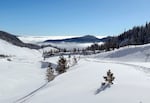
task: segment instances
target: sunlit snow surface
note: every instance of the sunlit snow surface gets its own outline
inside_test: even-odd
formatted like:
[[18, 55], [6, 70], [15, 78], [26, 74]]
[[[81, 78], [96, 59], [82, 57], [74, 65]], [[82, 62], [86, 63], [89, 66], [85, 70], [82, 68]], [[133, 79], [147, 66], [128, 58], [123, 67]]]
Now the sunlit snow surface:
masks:
[[[41, 61], [43, 61], [41, 51], [33, 50], [26, 48], [21, 48], [8, 43], [0, 39], [0, 54], [9, 55], [12, 61], [7, 61], [7, 58], [0, 58], [0, 79], [1, 83], [0, 88], [0, 103], [21, 103], [19, 102], [28, 103], [141, 103], [150, 103], [150, 97], [149, 99], [150, 94], [149, 90], [150, 90], [150, 61], [148, 56], [150, 45], [125, 47], [118, 50], [91, 56], [81, 56], [78, 64], [70, 68], [67, 72], [56, 77], [56, 78], [41, 89], [36, 91], [33, 95], [29, 95], [29, 94], [38, 88], [42, 86], [46, 82], [45, 78], [46, 69], [41, 68]], [[114, 73], [115, 79], [114, 84], [109, 88], [101, 92], [95, 96], [95, 92], [100, 86], [103, 81], [103, 76], [105, 76], [108, 69], [110, 69]], [[45, 60], [53, 63], [57, 63], [59, 57], [53, 57]], [[20, 101], [16, 101], [27, 95], [29, 96]]]

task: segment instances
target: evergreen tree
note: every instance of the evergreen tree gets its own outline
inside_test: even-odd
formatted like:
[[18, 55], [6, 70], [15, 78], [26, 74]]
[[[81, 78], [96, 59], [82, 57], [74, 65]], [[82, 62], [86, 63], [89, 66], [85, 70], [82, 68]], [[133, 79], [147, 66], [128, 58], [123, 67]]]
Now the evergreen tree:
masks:
[[[106, 42], [105, 40], [105, 43], [100, 46], [100, 50], [103, 50], [108, 51], [112, 50], [116, 48], [119, 48], [124, 46], [133, 45], [141, 45], [145, 44], [150, 43], [150, 23], [146, 23], [145, 26], [136, 26], [129, 30], [122, 33], [118, 36], [109, 38]], [[91, 51], [91, 47], [88, 47], [87, 51], [88, 50], [90, 49]]]
[[62, 56], [61, 55], [58, 61], [58, 64], [56, 70], [56, 72], [57, 70], [59, 74], [66, 72], [67, 66], [67, 60]]
[[113, 75], [114, 74], [110, 71], [112, 70], [108, 70], [107, 72], [107, 76], [105, 76], [103, 77], [105, 81], [105, 82], [102, 83], [103, 86], [105, 83], [113, 84], [113, 82], [115, 78]]
[[47, 70], [47, 74], [46, 74], [48, 82], [49, 82], [55, 78], [54, 72], [52, 66], [51, 68], [51, 64], [50, 63]]

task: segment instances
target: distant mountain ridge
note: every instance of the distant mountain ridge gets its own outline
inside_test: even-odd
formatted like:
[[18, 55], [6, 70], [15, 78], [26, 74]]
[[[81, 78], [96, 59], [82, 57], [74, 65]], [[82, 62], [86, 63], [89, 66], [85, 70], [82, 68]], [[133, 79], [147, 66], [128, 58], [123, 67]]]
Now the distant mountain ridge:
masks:
[[55, 43], [64, 42], [70, 42], [83, 43], [90, 43], [99, 42], [103, 42], [107, 41], [109, 37], [104, 38], [100, 39], [94, 36], [90, 35], [86, 35], [86, 36], [79, 37], [69, 38], [65, 39], [53, 40], [47, 40], [43, 42], [47, 42]]
[[8, 42], [17, 46], [30, 48], [31, 49], [40, 49], [41, 47], [37, 45], [28, 43], [24, 43], [20, 40], [17, 38], [17, 36], [11, 34], [3, 31], [0, 31], [0, 39], [4, 40]]

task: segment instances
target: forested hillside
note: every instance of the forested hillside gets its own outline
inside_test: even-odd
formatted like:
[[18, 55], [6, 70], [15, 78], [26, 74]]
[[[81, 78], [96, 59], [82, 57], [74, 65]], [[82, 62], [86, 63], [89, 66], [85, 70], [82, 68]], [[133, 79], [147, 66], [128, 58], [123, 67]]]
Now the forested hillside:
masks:
[[108, 39], [104, 44], [99, 46], [97, 44], [91, 45], [93, 46], [86, 48], [89, 50], [104, 50], [108, 51], [114, 49], [114, 48], [118, 48], [129, 45], [141, 45], [145, 44], [150, 43], [150, 23], [147, 23], [143, 26], [136, 26], [129, 30], [124, 32], [121, 34]]

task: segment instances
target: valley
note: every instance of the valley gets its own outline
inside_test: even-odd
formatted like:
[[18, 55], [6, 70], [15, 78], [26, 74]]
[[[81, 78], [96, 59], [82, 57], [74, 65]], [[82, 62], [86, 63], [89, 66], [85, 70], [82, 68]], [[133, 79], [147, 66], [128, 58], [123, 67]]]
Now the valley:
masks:
[[[149, 62], [150, 58], [145, 61], [146, 55], [144, 55], [145, 52], [149, 52], [150, 48], [149, 44], [142, 46], [136, 46], [126, 47], [116, 50], [104, 53], [97, 54], [93, 55], [74, 55], [78, 58], [80, 58], [78, 62], [75, 66], [69, 68], [66, 72], [62, 74], [57, 76], [53, 81], [47, 83], [46, 76], [46, 72], [47, 68], [41, 68], [41, 62], [49, 62], [55, 64], [58, 62], [59, 56], [51, 57], [44, 60], [43, 59], [41, 50], [30, 50], [32, 49], [18, 47], [6, 42], [7, 41], [0, 40], [1, 44], [1, 54], [9, 55], [11, 60], [10, 62], [5, 58], [1, 58], [0, 61], [1, 66], [0, 71], [0, 79], [2, 82], [0, 88], [0, 96], [1, 94], [0, 102], [5, 103], [47, 103], [51, 102], [56, 103], [84, 103], [82, 102], [90, 103], [94, 102], [95, 103], [104, 102], [127, 103], [137, 103], [141, 102], [145, 103], [149, 103], [149, 99], [150, 79], [150, 66]], [[109, 68], [113, 72], [115, 77], [114, 84], [109, 88], [103, 91], [98, 94], [95, 94], [96, 90], [101, 87], [100, 86], [103, 81], [103, 77]], [[132, 54], [122, 55], [127, 51], [132, 51]], [[65, 58], [69, 58], [66, 55]], [[141, 48], [143, 52], [141, 52]]]

